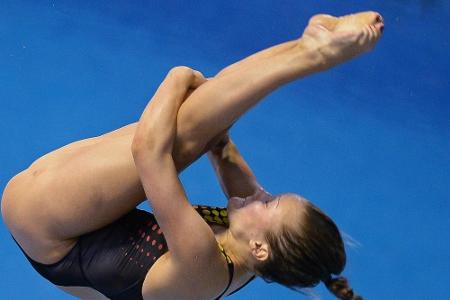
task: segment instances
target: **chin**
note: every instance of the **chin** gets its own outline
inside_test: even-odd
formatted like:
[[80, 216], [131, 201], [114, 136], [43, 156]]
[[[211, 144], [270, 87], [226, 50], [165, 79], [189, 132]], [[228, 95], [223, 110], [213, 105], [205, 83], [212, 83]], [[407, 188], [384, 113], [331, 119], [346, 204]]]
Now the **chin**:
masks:
[[229, 213], [235, 210], [242, 208], [245, 204], [245, 198], [235, 197], [231, 197], [228, 201], [227, 210], [228, 208]]

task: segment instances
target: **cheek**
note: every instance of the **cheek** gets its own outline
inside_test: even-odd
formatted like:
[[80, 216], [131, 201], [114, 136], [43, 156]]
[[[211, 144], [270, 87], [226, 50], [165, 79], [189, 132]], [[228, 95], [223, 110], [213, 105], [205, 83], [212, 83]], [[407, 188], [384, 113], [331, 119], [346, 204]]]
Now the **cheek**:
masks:
[[258, 205], [249, 205], [237, 209], [233, 209], [233, 207], [228, 207], [231, 208], [228, 213], [230, 222], [235, 228], [242, 228], [247, 229], [254, 228], [259, 225], [262, 221], [266, 219], [263, 209]]
[[239, 209], [239, 211], [240, 213], [248, 218], [255, 219], [257, 219], [264, 215], [267, 211], [264, 206], [260, 203], [252, 203], [250, 204], [245, 206]]

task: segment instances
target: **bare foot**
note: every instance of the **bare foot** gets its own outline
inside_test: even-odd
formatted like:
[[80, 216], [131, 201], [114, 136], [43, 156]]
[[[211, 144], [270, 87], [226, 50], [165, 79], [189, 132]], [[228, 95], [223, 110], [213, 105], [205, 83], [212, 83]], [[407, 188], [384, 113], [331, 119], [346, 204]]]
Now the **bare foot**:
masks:
[[381, 36], [384, 28], [384, 24], [382, 16], [375, 12], [363, 12], [360, 13], [338, 17], [327, 15], [317, 15], [311, 18], [308, 25], [305, 30], [301, 40], [321, 53], [324, 59], [325, 67], [330, 67], [348, 60], [373, 48]]

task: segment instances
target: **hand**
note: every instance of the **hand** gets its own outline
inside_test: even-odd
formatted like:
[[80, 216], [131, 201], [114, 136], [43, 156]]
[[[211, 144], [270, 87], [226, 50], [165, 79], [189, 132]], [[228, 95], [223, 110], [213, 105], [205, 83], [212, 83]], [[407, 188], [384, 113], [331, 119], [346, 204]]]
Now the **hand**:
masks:
[[203, 84], [208, 81], [208, 79], [204, 77], [202, 73], [196, 70], [194, 70], [192, 69], [194, 77], [189, 88], [194, 90]]
[[190, 90], [198, 87], [206, 81], [204, 77], [200, 72], [187, 67], [179, 66], [171, 69], [146, 107], [139, 121], [133, 142], [133, 149], [149, 151], [150, 147], [154, 151], [168, 153], [172, 153], [174, 140], [176, 136], [176, 122], [178, 111], [188, 95]]
[[185, 98], [190, 95], [193, 91], [206, 82], [207, 80], [202, 73], [198, 71], [185, 66], [178, 66], [171, 69], [168, 74], [168, 77], [174, 80], [178, 84], [186, 88], [188, 94]]
[[179, 66], [171, 69], [169, 73], [170, 76], [174, 77], [176, 81], [183, 86], [187, 87], [186, 93], [182, 99], [183, 102], [201, 85], [208, 81], [208, 79], [204, 77], [202, 73], [196, 70], [183, 66]]
[[228, 145], [231, 141], [229, 134], [228, 129], [219, 134], [214, 138], [211, 140], [208, 147], [212, 153], [221, 154], [223, 149]]

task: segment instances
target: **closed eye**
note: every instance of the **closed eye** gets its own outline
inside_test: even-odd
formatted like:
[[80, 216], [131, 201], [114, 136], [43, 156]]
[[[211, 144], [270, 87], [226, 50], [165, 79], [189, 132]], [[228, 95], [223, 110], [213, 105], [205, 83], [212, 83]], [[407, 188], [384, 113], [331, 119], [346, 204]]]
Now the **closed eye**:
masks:
[[280, 197], [275, 198], [277, 199], [267, 200], [265, 202], [265, 206], [268, 207], [269, 203], [275, 201], [273, 200], [277, 200], [277, 202], [275, 206], [275, 208], [278, 207], [280, 201]]
[[278, 197], [276, 198], [277, 202], [275, 206], [276, 209], [279, 205], [280, 203], [280, 197]]

